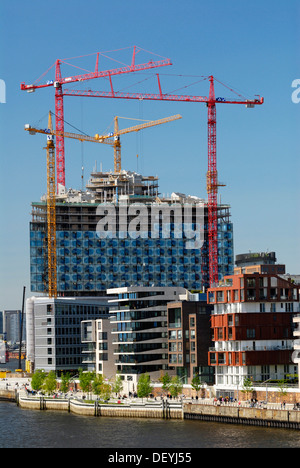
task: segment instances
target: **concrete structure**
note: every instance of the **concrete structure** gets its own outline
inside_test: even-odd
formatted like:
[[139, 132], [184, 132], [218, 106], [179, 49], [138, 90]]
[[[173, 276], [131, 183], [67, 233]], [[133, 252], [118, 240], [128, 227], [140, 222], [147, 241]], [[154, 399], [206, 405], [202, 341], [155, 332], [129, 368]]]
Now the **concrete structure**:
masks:
[[234, 270], [234, 274], [251, 274], [255, 273], [268, 274], [272, 274], [285, 275], [285, 265], [281, 264], [276, 264], [277, 259], [275, 252], [263, 252], [261, 253], [253, 253], [241, 254], [236, 256], [236, 267]]
[[[207, 219], [207, 203], [201, 198], [174, 193], [169, 197], [161, 197], [158, 191], [158, 177], [145, 177], [135, 173], [123, 171], [119, 174], [93, 172], [86, 192], [71, 190], [57, 196], [56, 205], [57, 249], [57, 283], [59, 296], [84, 296], [105, 295], [107, 289], [118, 287], [129, 287], [133, 284], [146, 287], [153, 285], [161, 287], [173, 287], [180, 286], [190, 290], [199, 290], [209, 285], [209, 265]], [[31, 291], [35, 294], [46, 292], [48, 279], [47, 260], [46, 222], [47, 218], [46, 200], [43, 196], [41, 201], [32, 203], [32, 220], [30, 224]], [[219, 279], [233, 272], [234, 255], [233, 248], [233, 226], [231, 222], [230, 207], [226, 205], [218, 205], [218, 237]], [[108, 225], [104, 236], [98, 236], [99, 223], [104, 224], [106, 210], [113, 210], [114, 227]], [[192, 230], [195, 236], [203, 235], [203, 242], [193, 248], [188, 247], [188, 230]], [[196, 219], [200, 210], [202, 215], [201, 227]], [[190, 209], [190, 220], [185, 219], [187, 205]], [[131, 233], [134, 225], [136, 229], [135, 236]], [[167, 236], [165, 226], [169, 229]], [[178, 231], [183, 232], [180, 237]]]
[[208, 303], [215, 305], [211, 323], [215, 345], [209, 352], [209, 363], [216, 368], [216, 388], [218, 394], [231, 396], [237, 388], [242, 388], [245, 378], [250, 378], [253, 382], [275, 380], [288, 379], [288, 375], [297, 374], [297, 368], [292, 360], [293, 344], [293, 331], [292, 322], [294, 313], [299, 312], [299, 289], [294, 284], [276, 275], [255, 274], [251, 275], [242, 274], [225, 277], [223, 282], [217, 287], [208, 290]]
[[298, 375], [299, 389], [300, 387], [300, 314], [297, 314], [293, 319], [293, 321], [295, 325], [294, 336], [295, 337], [294, 346], [293, 361], [297, 366], [298, 364]]
[[100, 319], [83, 321], [81, 324], [82, 331], [81, 338], [82, 343], [88, 345], [87, 349], [82, 351], [84, 355], [82, 363], [87, 365], [87, 370], [104, 376], [109, 379], [115, 378], [116, 372], [114, 351], [114, 345], [112, 342], [112, 331], [114, 323], [110, 321], [110, 317]]
[[214, 368], [208, 366], [208, 350], [212, 346], [211, 335], [211, 325], [210, 323], [213, 306], [206, 303], [207, 298], [205, 294], [193, 294], [187, 293], [185, 300], [178, 302], [168, 304], [167, 310], [168, 314], [169, 366], [175, 368], [177, 375], [181, 377], [184, 383], [190, 384], [194, 376], [198, 374], [201, 382], [210, 385], [214, 385]]
[[64, 298], [32, 297], [26, 301], [27, 335], [26, 334], [27, 347], [27, 370], [42, 369], [46, 372], [53, 371], [59, 373], [64, 371], [68, 371], [74, 374], [78, 373], [79, 368], [87, 369], [87, 365], [83, 364], [83, 350], [87, 346], [81, 343], [81, 322], [88, 319], [90, 320], [109, 317], [109, 310], [106, 298]]
[[119, 297], [109, 301], [114, 327], [112, 332], [115, 349], [115, 362], [116, 370], [124, 379], [128, 388], [124, 387], [125, 392], [133, 392], [137, 390], [137, 384], [140, 374], [148, 373], [152, 380], [157, 380], [163, 372], [169, 371], [168, 354], [167, 313], [167, 303], [179, 300], [180, 296], [186, 294], [186, 290], [182, 288], [142, 287], [131, 287], [127, 288], [116, 288], [107, 291], [108, 295]]

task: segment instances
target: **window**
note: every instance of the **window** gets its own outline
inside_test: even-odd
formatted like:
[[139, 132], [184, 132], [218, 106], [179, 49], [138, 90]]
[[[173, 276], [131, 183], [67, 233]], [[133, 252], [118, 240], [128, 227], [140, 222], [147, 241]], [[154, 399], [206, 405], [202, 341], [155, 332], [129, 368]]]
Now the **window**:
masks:
[[224, 300], [224, 292], [222, 291], [217, 291], [217, 302], [223, 302]]
[[177, 350], [177, 344], [176, 342], [173, 342], [169, 343], [169, 351], [172, 352], [176, 352]]
[[248, 339], [255, 338], [256, 335], [255, 330], [256, 329], [247, 329], [247, 337]]
[[101, 341], [106, 340], [106, 342], [108, 338], [107, 337], [107, 332], [99, 332], [98, 335], [98, 339], [99, 341], [103, 340]]
[[108, 354], [106, 353], [101, 353], [103, 354], [99, 354], [99, 360], [102, 361], [108, 361]]
[[247, 284], [248, 288], [255, 288], [256, 283], [255, 282], [255, 278], [247, 278]]
[[195, 327], [195, 319], [196, 318], [192, 317], [190, 319], [190, 327]]
[[102, 343], [99, 343], [99, 351], [103, 350], [107, 350], [108, 348], [108, 343], [106, 342]]
[[181, 328], [182, 324], [181, 319], [181, 308], [173, 308], [169, 309], [169, 328]]
[[172, 364], [177, 364], [177, 355], [175, 354], [170, 354], [169, 357], [169, 363]]

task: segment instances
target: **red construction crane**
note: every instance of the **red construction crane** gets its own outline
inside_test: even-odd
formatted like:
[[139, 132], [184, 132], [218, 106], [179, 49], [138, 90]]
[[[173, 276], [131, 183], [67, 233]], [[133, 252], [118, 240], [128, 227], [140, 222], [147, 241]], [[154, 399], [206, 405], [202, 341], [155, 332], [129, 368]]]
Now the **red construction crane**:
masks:
[[212, 286], [218, 283], [218, 262], [217, 201], [218, 188], [219, 184], [217, 174], [216, 137], [216, 104], [244, 104], [248, 108], [252, 108], [256, 105], [260, 105], [264, 102], [263, 98], [259, 96], [255, 99], [246, 99], [239, 95], [237, 99], [232, 100], [219, 97], [216, 98], [214, 84], [215, 79], [212, 75], [208, 77], [210, 84], [209, 97], [198, 96], [163, 94], [159, 75], [157, 74], [159, 94], [133, 93], [116, 92], [113, 88], [111, 78], [110, 81], [111, 91], [107, 92], [100, 91], [64, 90], [63, 94], [66, 96], [79, 96], [109, 98], [150, 100], [174, 101], [183, 102], [197, 102], [206, 103], [208, 110], [208, 161], [207, 182], [208, 204], [208, 232], [209, 254], [209, 281], [203, 280], [204, 286]]
[[55, 63], [55, 80], [49, 80], [44, 84], [32, 84], [26, 85], [23, 81], [21, 84], [21, 90], [29, 92], [33, 92], [37, 89], [51, 87], [51, 86], [55, 88], [55, 104], [56, 126], [57, 137], [56, 142], [56, 156], [57, 184], [66, 185], [65, 180], [65, 168], [64, 131], [64, 103], [63, 99], [64, 95], [63, 90], [63, 85], [71, 83], [94, 79], [96, 78], [107, 77], [111, 80], [111, 76], [151, 69], [153, 68], [172, 65], [170, 59], [165, 58], [155, 61], [150, 60], [149, 62], [140, 64], [135, 64], [136, 55], [141, 49], [134, 46], [131, 64], [123, 67], [101, 71], [98, 70], [99, 64], [99, 51], [97, 54], [96, 63], [94, 72], [87, 73], [63, 78], [61, 72], [61, 64], [66, 62], [63, 60], [58, 59]]

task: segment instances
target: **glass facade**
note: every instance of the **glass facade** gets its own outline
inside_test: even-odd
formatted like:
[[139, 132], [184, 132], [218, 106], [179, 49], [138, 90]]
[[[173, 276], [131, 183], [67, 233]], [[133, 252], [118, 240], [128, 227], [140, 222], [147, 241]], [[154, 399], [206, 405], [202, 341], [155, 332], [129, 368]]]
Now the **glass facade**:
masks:
[[[95, 295], [100, 293], [104, 294], [107, 289], [123, 287], [130, 287], [131, 285], [169, 287], [179, 286], [191, 290], [200, 290], [206, 282], [209, 269], [208, 262], [208, 243], [206, 239], [201, 249], [186, 249], [186, 238], [176, 239], [171, 229], [170, 238], [146, 238], [119, 238], [118, 231], [116, 238], [99, 239], [96, 230], [96, 221], [91, 225], [72, 225], [64, 207], [65, 222], [57, 225], [57, 277], [58, 293], [66, 295]], [[44, 220], [36, 221], [30, 223], [30, 244], [31, 292], [40, 293], [47, 291], [47, 246]], [[233, 244], [233, 227], [231, 223], [219, 221], [218, 230], [218, 249], [219, 275], [220, 279], [225, 275], [233, 274], [234, 261]], [[57, 219], [61, 217], [59, 205], [57, 211]], [[94, 206], [94, 215], [97, 210]]]

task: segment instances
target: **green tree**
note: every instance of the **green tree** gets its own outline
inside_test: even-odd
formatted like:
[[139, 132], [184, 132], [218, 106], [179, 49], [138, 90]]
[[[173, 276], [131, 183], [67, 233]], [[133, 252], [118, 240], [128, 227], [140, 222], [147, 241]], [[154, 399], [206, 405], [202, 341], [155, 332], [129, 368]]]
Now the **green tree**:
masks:
[[176, 376], [171, 379], [170, 392], [173, 398], [177, 398], [182, 391], [183, 385], [181, 380], [180, 377]]
[[92, 383], [95, 378], [95, 373], [89, 372], [83, 372], [83, 370], [81, 368], [79, 371], [79, 376], [80, 386], [83, 392], [87, 393], [91, 392], [92, 388]]
[[103, 382], [101, 389], [101, 397], [105, 400], [109, 400], [111, 395], [112, 389], [111, 385], [107, 382]]
[[56, 390], [57, 386], [56, 375], [54, 371], [50, 371], [48, 375], [46, 377], [43, 384], [43, 389], [44, 389], [46, 393], [50, 394], [54, 392]]
[[288, 392], [287, 391], [287, 384], [285, 380], [284, 379], [279, 381], [278, 382], [278, 391], [281, 397], [282, 397], [286, 396]]
[[245, 378], [243, 384], [242, 393], [245, 393], [248, 400], [248, 394], [253, 392], [253, 388], [252, 381], [250, 378]]
[[102, 387], [104, 383], [104, 379], [102, 374], [97, 374], [94, 378], [93, 382], [92, 383], [92, 390], [95, 395], [100, 396], [102, 392]]
[[36, 391], [40, 391], [42, 389], [44, 381], [46, 377], [46, 375], [44, 371], [42, 370], [36, 370], [33, 375], [32, 377], [31, 384], [32, 389]]
[[68, 373], [62, 373], [61, 378], [61, 386], [60, 388], [63, 393], [67, 393], [69, 390], [70, 383], [71, 377], [70, 373], [66, 372]]
[[123, 390], [123, 381], [121, 375], [117, 375], [114, 383], [112, 389], [112, 391], [116, 393], [116, 394], [120, 394]]
[[162, 389], [164, 392], [168, 392], [170, 390], [171, 380], [172, 380], [169, 374], [168, 373], [164, 373], [166, 374], [160, 376], [159, 380], [163, 385], [162, 384]]
[[147, 374], [141, 374], [137, 386], [137, 393], [138, 397], [143, 399], [144, 398], [149, 396], [149, 394], [151, 394], [153, 390], [153, 385], [152, 387], [151, 382], [149, 374], [145, 373]]
[[196, 392], [198, 397], [198, 393], [202, 387], [201, 380], [199, 374], [197, 373], [193, 378], [191, 382], [192, 389], [193, 388]]

